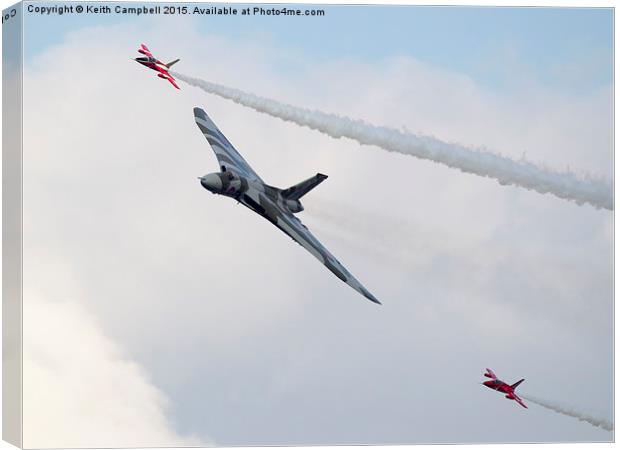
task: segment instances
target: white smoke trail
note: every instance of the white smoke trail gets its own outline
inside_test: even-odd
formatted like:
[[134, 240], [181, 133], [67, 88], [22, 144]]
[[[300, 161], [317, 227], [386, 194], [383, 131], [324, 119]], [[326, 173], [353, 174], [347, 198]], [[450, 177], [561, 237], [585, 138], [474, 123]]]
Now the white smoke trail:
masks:
[[562, 406], [530, 395], [518, 394], [524, 399], [543, 407], [564, 415], [566, 415], [588, 423], [592, 425], [612, 432], [614, 429], [613, 423], [607, 420], [599, 418], [596, 418], [587, 414], [581, 413], [573, 409]]
[[611, 182], [591, 177], [579, 177], [576, 173], [553, 171], [523, 160], [516, 161], [501, 155], [446, 142], [427, 136], [421, 136], [389, 128], [372, 125], [362, 121], [314, 110], [305, 109], [282, 103], [221, 85], [194, 78], [177, 73], [172, 73], [175, 77], [206, 92], [220, 96], [257, 111], [319, 131], [335, 138], [346, 137], [355, 140], [361, 144], [372, 145], [391, 151], [437, 162], [462, 171], [496, 179], [501, 185], [515, 185], [541, 193], [550, 193], [561, 198], [574, 201], [578, 204], [588, 203], [597, 208], [613, 209], [613, 200]]

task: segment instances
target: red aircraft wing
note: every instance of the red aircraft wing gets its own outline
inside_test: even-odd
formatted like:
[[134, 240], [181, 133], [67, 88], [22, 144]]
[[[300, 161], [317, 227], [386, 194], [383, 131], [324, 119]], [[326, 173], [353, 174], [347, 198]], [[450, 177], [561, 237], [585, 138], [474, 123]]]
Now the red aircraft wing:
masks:
[[177, 84], [175, 79], [170, 75], [166, 72], [163, 72], [158, 74], [158, 77], [168, 80], [175, 88], [180, 90], [179, 86]]
[[137, 51], [140, 53], [145, 55], [149, 57], [150, 57], [154, 56], [152, 54], [146, 45], [142, 44], [141, 43], [141, 48]]
[[176, 82], [174, 78], [170, 76], [171, 77], [167, 78], [168, 80], [175, 88], [180, 90], [180, 89]]
[[522, 399], [515, 394], [513, 392], [513, 397], [515, 401], [525, 408], [527, 409], [528, 407], [523, 403]]
[[491, 369], [487, 368], [486, 369], [487, 373], [486, 373], [483, 375], [487, 377], [496, 380], [497, 378], [497, 377], [493, 371]]

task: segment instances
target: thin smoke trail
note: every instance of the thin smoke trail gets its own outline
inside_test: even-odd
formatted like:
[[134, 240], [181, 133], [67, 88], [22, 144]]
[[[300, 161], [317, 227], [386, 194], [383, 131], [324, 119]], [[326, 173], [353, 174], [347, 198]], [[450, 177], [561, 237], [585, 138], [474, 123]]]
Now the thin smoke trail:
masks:
[[581, 413], [573, 409], [558, 405], [548, 401], [535, 397], [529, 395], [519, 394], [522, 398], [545, 408], [564, 415], [569, 416], [588, 423], [591, 425], [604, 429], [608, 431], [613, 431], [614, 429], [613, 423], [607, 420], [599, 418], [596, 418], [587, 414]]
[[578, 204], [588, 203], [597, 208], [613, 209], [613, 197], [611, 184], [607, 181], [589, 177], [579, 177], [576, 173], [554, 171], [523, 160], [517, 161], [502, 155], [467, 147], [457, 144], [444, 142], [432, 137], [407, 133], [394, 129], [368, 124], [363, 121], [289, 105], [221, 85], [194, 78], [177, 73], [172, 74], [179, 79], [208, 93], [217, 95], [271, 116], [319, 131], [335, 138], [347, 137], [365, 145], [374, 145], [390, 151], [430, 160], [465, 172], [495, 179], [502, 185], [514, 185], [541, 193], [550, 193], [560, 198], [576, 202]]

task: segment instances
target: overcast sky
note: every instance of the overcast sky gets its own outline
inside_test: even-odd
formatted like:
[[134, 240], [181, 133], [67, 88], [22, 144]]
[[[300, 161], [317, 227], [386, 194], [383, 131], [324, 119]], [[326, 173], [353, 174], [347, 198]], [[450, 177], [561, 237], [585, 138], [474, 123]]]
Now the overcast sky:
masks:
[[[471, 146], [483, 146], [506, 155], [612, 178], [612, 10], [509, 10], [328, 7], [325, 19], [118, 18], [26, 17], [27, 48], [24, 84], [24, 188], [25, 390], [52, 394], [47, 402], [25, 397], [25, 445], [34, 446], [197, 444], [229, 445], [572, 441], [611, 441], [613, 434], [533, 405], [526, 410], [478, 384], [486, 366], [510, 383], [525, 378], [518, 390], [612, 420], [613, 402], [613, 213], [513, 187], [347, 140], [337, 140], [255, 112], [184, 85], [179, 92], [130, 59], [143, 41], [162, 60], [181, 58], [177, 71], [304, 107], [314, 108]], [[302, 200], [307, 210], [298, 216], [358, 279], [384, 303], [381, 307], [365, 300], [265, 220], [227, 198], [212, 196], [195, 178], [218, 169], [215, 157], [193, 120], [192, 107], [202, 107], [267, 183], [284, 188], [321, 171], [330, 178]], [[140, 417], [139, 433], [127, 417]], [[37, 40], [43, 23], [49, 40]], [[80, 417], [81, 427], [66, 427]]]

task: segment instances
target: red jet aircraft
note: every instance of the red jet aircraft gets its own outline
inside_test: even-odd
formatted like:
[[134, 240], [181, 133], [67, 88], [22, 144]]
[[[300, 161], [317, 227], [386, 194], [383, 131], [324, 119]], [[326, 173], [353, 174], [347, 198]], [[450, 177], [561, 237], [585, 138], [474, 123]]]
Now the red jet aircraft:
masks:
[[490, 369], [487, 368], [484, 376], [493, 379], [490, 381], [486, 381], [481, 383], [488, 387], [495, 390], [506, 394], [506, 398], [514, 400], [526, 409], [528, 407], [523, 403], [522, 399], [517, 396], [514, 391], [525, 379], [522, 379], [515, 383], [510, 385], [498, 379], [494, 372]]
[[175, 88], [180, 89], [175, 80], [170, 74], [168, 70], [173, 65], [179, 61], [179, 58], [167, 64], [163, 63], [154, 57], [148, 48], [143, 44], [141, 44], [141, 48], [138, 49], [138, 52], [146, 56], [140, 57], [133, 59], [137, 62], [149, 68], [158, 72], [158, 77], [168, 80]]

